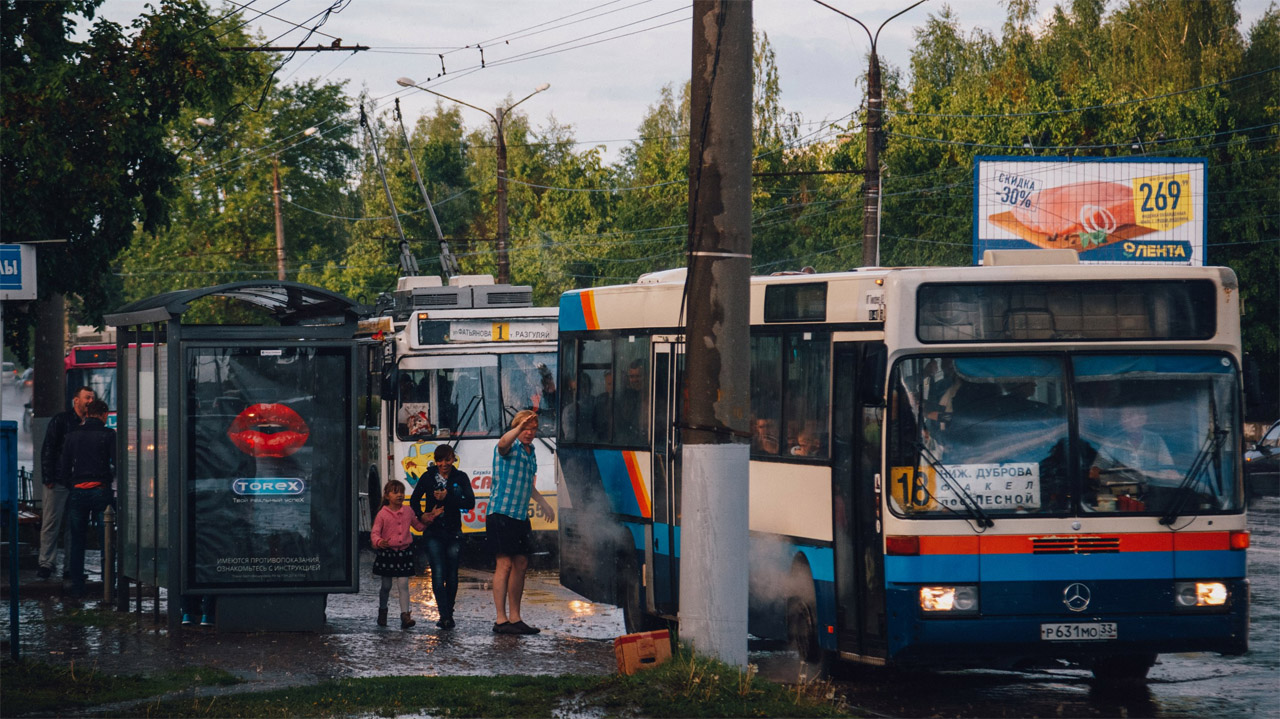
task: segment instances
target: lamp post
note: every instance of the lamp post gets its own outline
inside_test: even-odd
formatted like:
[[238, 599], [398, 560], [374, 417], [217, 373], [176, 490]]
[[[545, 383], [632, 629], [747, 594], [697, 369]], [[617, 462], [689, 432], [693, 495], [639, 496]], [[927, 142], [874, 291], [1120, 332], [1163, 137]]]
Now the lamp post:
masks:
[[888, 22], [928, 0], [919, 0], [883, 21], [874, 34], [858, 19], [820, 0], [813, 1], [855, 22], [867, 33], [870, 43], [870, 53], [868, 73], [868, 108], [866, 126], [866, 136], [867, 140], [865, 169], [864, 218], [863, 229], [864, 233], [862, 266], [879, 266], [879, 234], [880, 178], [878, 157], [879, 141], [882, 119], [882, 93], [880, 69], [876, 47], [879, 33]]
[[549, 83], [541, 84], [526, 96], [504, 108], [500, 107], [493, 112], [428, 88], [419, 85], [408, 77], [401, 77], [396, 81], [400, 86], [415, 88], [484, 113], [495, 124], [497, 155], [496, 161], [497, 181], [496, 209], [497, 213], [497, 238], [498, 282], [504, 284], [509, 283], [509, 262], [507, 246], [509, 233], [509, 227], [507, 217], [507, 152], [504, 133], [504, 124], [507, 113], [520, 104], [537, 94], [551, 88]]

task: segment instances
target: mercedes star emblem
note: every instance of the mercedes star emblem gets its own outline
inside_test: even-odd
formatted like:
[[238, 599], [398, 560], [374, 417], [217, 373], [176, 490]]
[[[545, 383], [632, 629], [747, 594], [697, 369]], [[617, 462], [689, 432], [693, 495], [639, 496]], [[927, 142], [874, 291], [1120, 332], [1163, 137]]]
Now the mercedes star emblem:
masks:
[[1091, 598], [1091, 594], [1089, 589], [1085, 584], [1077, 582], [1071, 584], [1066, 587], [1063, 593], [1063, 603], [1070, 610], [1074, 612], [1080, 612], [1085, 610], [1089, 605]]

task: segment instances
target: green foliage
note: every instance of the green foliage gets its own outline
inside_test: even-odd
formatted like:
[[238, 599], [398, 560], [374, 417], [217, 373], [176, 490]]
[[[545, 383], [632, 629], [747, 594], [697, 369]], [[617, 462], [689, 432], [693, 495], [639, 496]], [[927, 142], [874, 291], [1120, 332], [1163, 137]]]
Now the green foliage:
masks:
[[[149, 7], [127, 33], [118, 25], [101, 19], [92, 24], [86, 40], [72, 40], [74, 26], [92, 18], [100, 0], [59, 3], [3, 1], [0, 31], [0, 87], [4, 92], [0, 129], [0, 183], [8, 210], [0, 215], [0, 232], [7, 243], [66, 239], [64, 244], [43, 245], [38, 252], [38, 281], [41, 293], [77, 293], [83, 302], [83, 320], [96, 323], [104, 311], [118, 305], [120, 285], [110, 265], [133, 236], [135, 225], [154, 232], [169, 221], [168, 202], [178, 194], [181, 165], [167, 127], [186, 110], [225, 113], [235, 100], [235, 88], [248, 77], [245, 57], [220, 51], [207, 6], [192, 0], [172, 0]], [[23, 355], [32, 316], [6, 314], [6, 344], [16, 343]]]
[[[99, 0], [52, 4], [3, 0], [3, 184], [8, 206], [32, 209], [0, 216], [6, 241], [68, 237], [70, 245], [41, 247], [41, 290], [79, 292], [88, 320], [120, 302], [170, 289], [276, 275], [272, 174], [278, 159], [288, 276], [371, 302], [400, 275], [399, 235], [366, 132], [353, 121], [355, 100], [331, 83], [280, 84], [270, 72], [279, 57], [217, 51], [218, 42], [249, 45], [236, 14], [215, 23], [197, 0], [172, 0], [138, 19], [130, 31], [99, 21], [84, 42], [70, 41], [70, 24], [91, 16]], [[1061, 0], [1041, 24], [1035, 0], [1009, 0], [998, 32], [967, 31], [945, 5], [919, 21], [907, 75], [888, 64], [881, 69], [887, 110], [882, 141], [881, 265], [965, 265], [971, 262], [974, 156], [1024, 153], [1024, 139], [1041, 155], [1129, 156], [1135, 136], [1147, 155], [1209, 158], [1208, 262], [1231, 266], [1242, 280], [1246, 351], [1273, 374], [1280, 363], [1280, 299], [1274, 277], [1280, 274], [1280, 131], [1280, 11], [1273, 7], [1244, 35], [1234, 0]], [[663, 88], [636, 127], [636, 138], [609, 164], [602, 149], [577, 143], [573, 127], [527, 115], [555, 95], [540, 96], [504, 118], [512, 281], [533, 285], [537, 302], [550, 305], [565, 289], [633, 281], [644, 272], [684, 266], [688, 224], [689, 98], [687, 82]], [[763, 32], [754, 39], [753, 272], [848, 269], [861, 261], [866, 108], [854, 104], [861, 76], [831, 90], [850, 97], [849, 113], [833, 123], [808, 122], [786, 108], [773, 48]], [[443, 99], [422, 117], [398, 119], [387, 106], [370, 112], [397, 215], [423, 273], [440, 273], [439, 245], [408, 158], [415, 158], [443, 231], [465, 274], [496, 273], [497, 128], [490, 118]], [[8, 345], [27, 340], [25, 318], [8, 327]], [[213, 129], [192, 125], [196, 115], [218, 118]]]
[[87, 667], [57, 666], [31, 660], [15, 662], [6, 659], [0, 669], [4, 685], [3, 697], [0, 701], [5, 716], [32, 714], [46, 716], [69, 712], [75, 709], [144, 698], [198, 686], [231, 686], [241, 681], [224, 670], [208, 667], [190, 667], [164, 672], [155, 676], [125, 675], [108, 675]]
[[[351, 104], [340, 85], [308, 82], [283, 86], [273, 85], [257, 107], [240, 106], [210, 127], [195, 124], [195, 112], [184, 111], [172, 125], [169, 133], [179, 147], [184, 190], [171, 204], [172, 224], [153, 232], [140, 227], [131, 246], [118, 257], [120, 273], [127, 283], [126, 299], [134, 300], [171, 290], [277, 276], [274, 182], [278, 172], [287, 279], [296, 279], [297, 267], [324, 266], [346, 255], [350, 242], [348, 224], [334, 216], [360, 211], [345, 182], [346, 168], [360, 156], [351, 139], [354, 130], [342, 117], [350, 115]], [[260, 86], [271, 81], [272, 60], [254, 52], [250, 59], [254, 72], [237, 92], [257, 100]], [[187, 321], [209, 321], [220, 315], [216, 305], [192, 315]], [[231, 31], [238, 22], [234, 15], [219, 22]], [[254, 44], [233, 32], [228, 37], [238, 44]]]

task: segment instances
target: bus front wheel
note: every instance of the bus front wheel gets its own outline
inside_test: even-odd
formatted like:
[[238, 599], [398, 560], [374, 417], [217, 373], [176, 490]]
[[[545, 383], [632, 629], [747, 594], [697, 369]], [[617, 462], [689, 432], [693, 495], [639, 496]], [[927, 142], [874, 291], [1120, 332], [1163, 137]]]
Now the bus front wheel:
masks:
[[1106, 686], [1120, 686], [1145, 682], [1150, 668], [1155, 664], [1156, 654], [1142, 654], [1140, 655], [1124, 655], [1098, 658], [1093, 663], [1091, 669], [1096, 681], [1100, 684]]

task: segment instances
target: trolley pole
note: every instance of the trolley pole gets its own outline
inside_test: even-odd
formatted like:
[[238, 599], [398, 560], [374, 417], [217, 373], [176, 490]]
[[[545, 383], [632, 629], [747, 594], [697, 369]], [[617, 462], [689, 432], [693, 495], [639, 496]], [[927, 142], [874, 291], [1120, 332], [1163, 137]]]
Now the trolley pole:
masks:
[[752, 60], [752, 3], [748, 0], [694, 0], [691, 90], [690, 186], [686, 350], [688, 399], [682, 420], [683, 466], [679, 599], [681, 637], [689, 640], [697, 652], [743, 668], [747, 664], [748, 531], [749, 315], [749, 290], [751, 254]]

